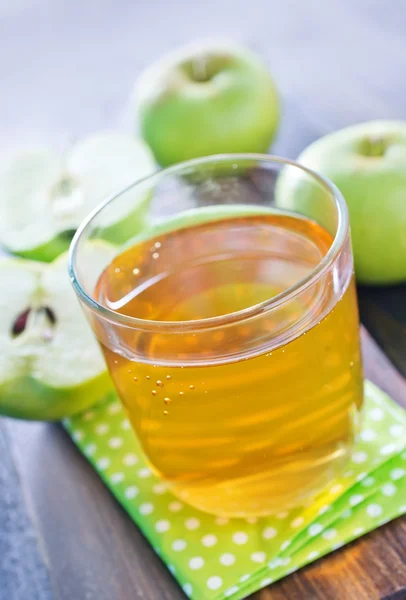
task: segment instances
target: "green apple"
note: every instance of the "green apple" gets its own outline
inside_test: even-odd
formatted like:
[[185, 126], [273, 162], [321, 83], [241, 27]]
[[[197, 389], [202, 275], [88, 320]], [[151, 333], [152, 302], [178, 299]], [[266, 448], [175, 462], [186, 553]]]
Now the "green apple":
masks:
[[[0, 167], [0, 243], [13, 253], [32, 259], [50, 261], [68, 248], [74, 232], [84, 217], [104, 199], [154, 171], [154, 161], [151, 153], [144, 143], [127, 134], [102, 132], [91, 136], [74, 144], [62, 155], [50, 148], [36, 148], [12, 158]], [[130, 232], [137, 233], [143, 226], [150, 196], [135, 190], [125, 194], [122, 202], [118, 203], [114, 211], [108, 211], [109, 222], [103, 223], [103, 238], [118, 243], [128, 238]]]
[[[323, 175], [335, 183], [342, 193], [348, 205], [357, 281], [367, 284], [391, 284], [406, 281], [406, 121], [375, 121], [352, 126], [326, 136], [311, 144], [298, 158], [298, 162]], [[321, 214], [318, 208], [319, 191], [307, 181], [306, 186], [300, 178], [286, 177], [282, 171], [277, 187], [276, 202], [278, 206], [298, 211], [317, 219]]]
[[180, 48], [146, 69], [135, 86], [134, 94], [138, 129], [151, 148], [158, 162], [165, 166], [192, 158], [221, 153], [266, 152], [274, 138], [279, 120], [279, 101], [274, 83], [266, 67], [256, 55], [235, 43], [226, 41], [206, 41]]
[[[57, 420], [81, 411], [98, 401], [113, 389], [101, 351], [72, 289], [67, 270], [67, 257], [65, 253], [50, 264], [35, 262], [13, 257], [5, 257], [0, 260], [0, 413], [17, 418], [44, 420]], [[110, 262], [115, 253], [114, 247], [102, 242], [89, 243], [81, 258], [88, 272], [100, 273], [101, 269]]]

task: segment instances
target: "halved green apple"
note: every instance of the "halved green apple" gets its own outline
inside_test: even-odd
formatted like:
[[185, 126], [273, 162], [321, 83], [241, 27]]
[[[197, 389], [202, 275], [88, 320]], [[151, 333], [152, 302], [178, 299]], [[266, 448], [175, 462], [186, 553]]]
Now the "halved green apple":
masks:
[[[91, 136], [72, 145], [64, 155], [58, 154], [54, 149], [46, 148], [33, 149], [13, 158], [0, 169], [0, 243], [13, 253], [27, 258], [50, 262], [68, 248], [73, 235], [80, 223], [99, 202], [124, 188], [133, 182], [153, 172], [155, 168], [152, 154], [144, 143], [127, 134], [102, 132]], [[142, 229], [150, 197], [136, 189], [125, 194], [125, 202], [120, 202], [114, 211], [109, 211], [109, 223], [103, 223], [103, 238], [119, 243], [128, 237], [128, 232], [135, 234]]]
[[[65, 253], [51, 264], [40, 263], [9, 257], [0, 259], [0, 413], [17, 418], [44, 420], [57, 420], [81, 411], [101, 399], [113, 389], [102, 354], [72, 288], [67, 271], [67, 257]], [[93, 242], [87, 246], [80, 260], [85, 261], [87, 272], [99, 273], [111, 260], [115, 253], [114, 246], [101, 242]]]

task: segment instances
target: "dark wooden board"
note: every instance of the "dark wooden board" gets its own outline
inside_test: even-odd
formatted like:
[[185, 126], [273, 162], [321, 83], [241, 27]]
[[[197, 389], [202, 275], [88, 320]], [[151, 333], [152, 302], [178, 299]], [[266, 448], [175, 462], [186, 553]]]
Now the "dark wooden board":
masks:
[[[76, 449], [60, 426], [14, 422], [10, 428], [16, 464], [21, 478], [29, 509], [32, 515], [57, 598], [61, 600], [83, 599], [92, 600], [130, 600], [134, 599], [169, 600], [184, 598], [183, 593], [139, 531], [109, 493], [96, 474]], [[253, 595], [251, 600], [314, 600], [376, 600], [406, 585], [406, 519], [400, 519], [378, 530], [263, 591]], [[367, 333], [362, 335], [365, 374], [406, 408], [406, 382]]]

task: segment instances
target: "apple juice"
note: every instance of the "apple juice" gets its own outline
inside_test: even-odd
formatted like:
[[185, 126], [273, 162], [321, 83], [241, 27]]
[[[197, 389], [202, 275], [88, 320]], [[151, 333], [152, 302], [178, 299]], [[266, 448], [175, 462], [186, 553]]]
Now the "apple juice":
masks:
[[351, 450], [362, 402], [362, 376], [355, 286], [351, 271], [339, 297], [333, 295], [336, 283], [333, 269], [309, 289], [275, 303], [274, 309], [252, 310], [255, 306], [279, 295], [308, 275], [326, 254], [334, 238], [314, 221], [282, 212], [263, 215], [227, 218], [179, 229], [133, 245], [116, 257], [102, 274], [95, 289], [95, 300], [119, 313], [144, 320], [133, 326], [99, 335], [110, 372], [151, 468], [183, 500], [205, 511], [226, 516], [256, 516], [284, 510], [307, 501], [338, 473]]

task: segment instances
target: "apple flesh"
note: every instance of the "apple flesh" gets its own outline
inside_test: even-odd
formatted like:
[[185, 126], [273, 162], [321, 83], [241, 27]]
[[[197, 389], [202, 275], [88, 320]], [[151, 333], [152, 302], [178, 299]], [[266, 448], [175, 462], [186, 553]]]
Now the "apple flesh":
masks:
[[[343, 195], [348, 205], [356, 276], [358, 281], [365, 284], [393, 284], [406, 281], [406, 121], [375, 121], [352, 126], [326, 136], [313, 143], [300, 154], [298, 162], [323, 175], [335, 183]], [[307, 181], [306, 185], [299, 179], [290, 179], [282, 172], [277, 187], [276, 202], [278, 206], [300, 212], [317, 220], [321, 213], [317, 209], [319, 191]]]
[[[154, 161], [151, 153], [144, 143], [126, 134], [106, 132], [96, 134], [76, 143], [62, 156], [50, 148], [35, 148], [13, 158], [0, 170], [0, 243], [11, 252], [27, 258], [49, 262], [68, 249], [73, 234], [83, 219], [104, 199], [154, 171]], [[103, 223], [103, 238], [117, 244], [126, 239], [128, 230], [135, 234], [143, 227], [149, 203], [149, 196], [136, 190], [125, 193], [125, 202], [119, 203], [115, 211], [109, 211], [110, 222]]]
[[[38, 263], [8, 256], [0, 260], [0, 413], [11, 417], [41, 420], [57, 420], [82, 411], [112, 392], [113, 388], [101, 351], [87, 322], [72, 288], [67, 272], [67, 256], [63, 255], [51, 264]], [[82, 256], [86, 268], [97, 274], [115, 255], [113, 247], [104, 243], [94, 242], [88, 246]]]
[[261, 153], [267, 151], [275, 135], [279, 120], [279, 101], [274, 83], [266, 67], [256, 55], [235, 43], [224, 41], [208, 41], [187, 46], [173, 52], [147, 69], [141, 76], [134, 90], [138, 130], [151, 148], [158, 162], [164, 166], [197, 157], [223, 153]]

